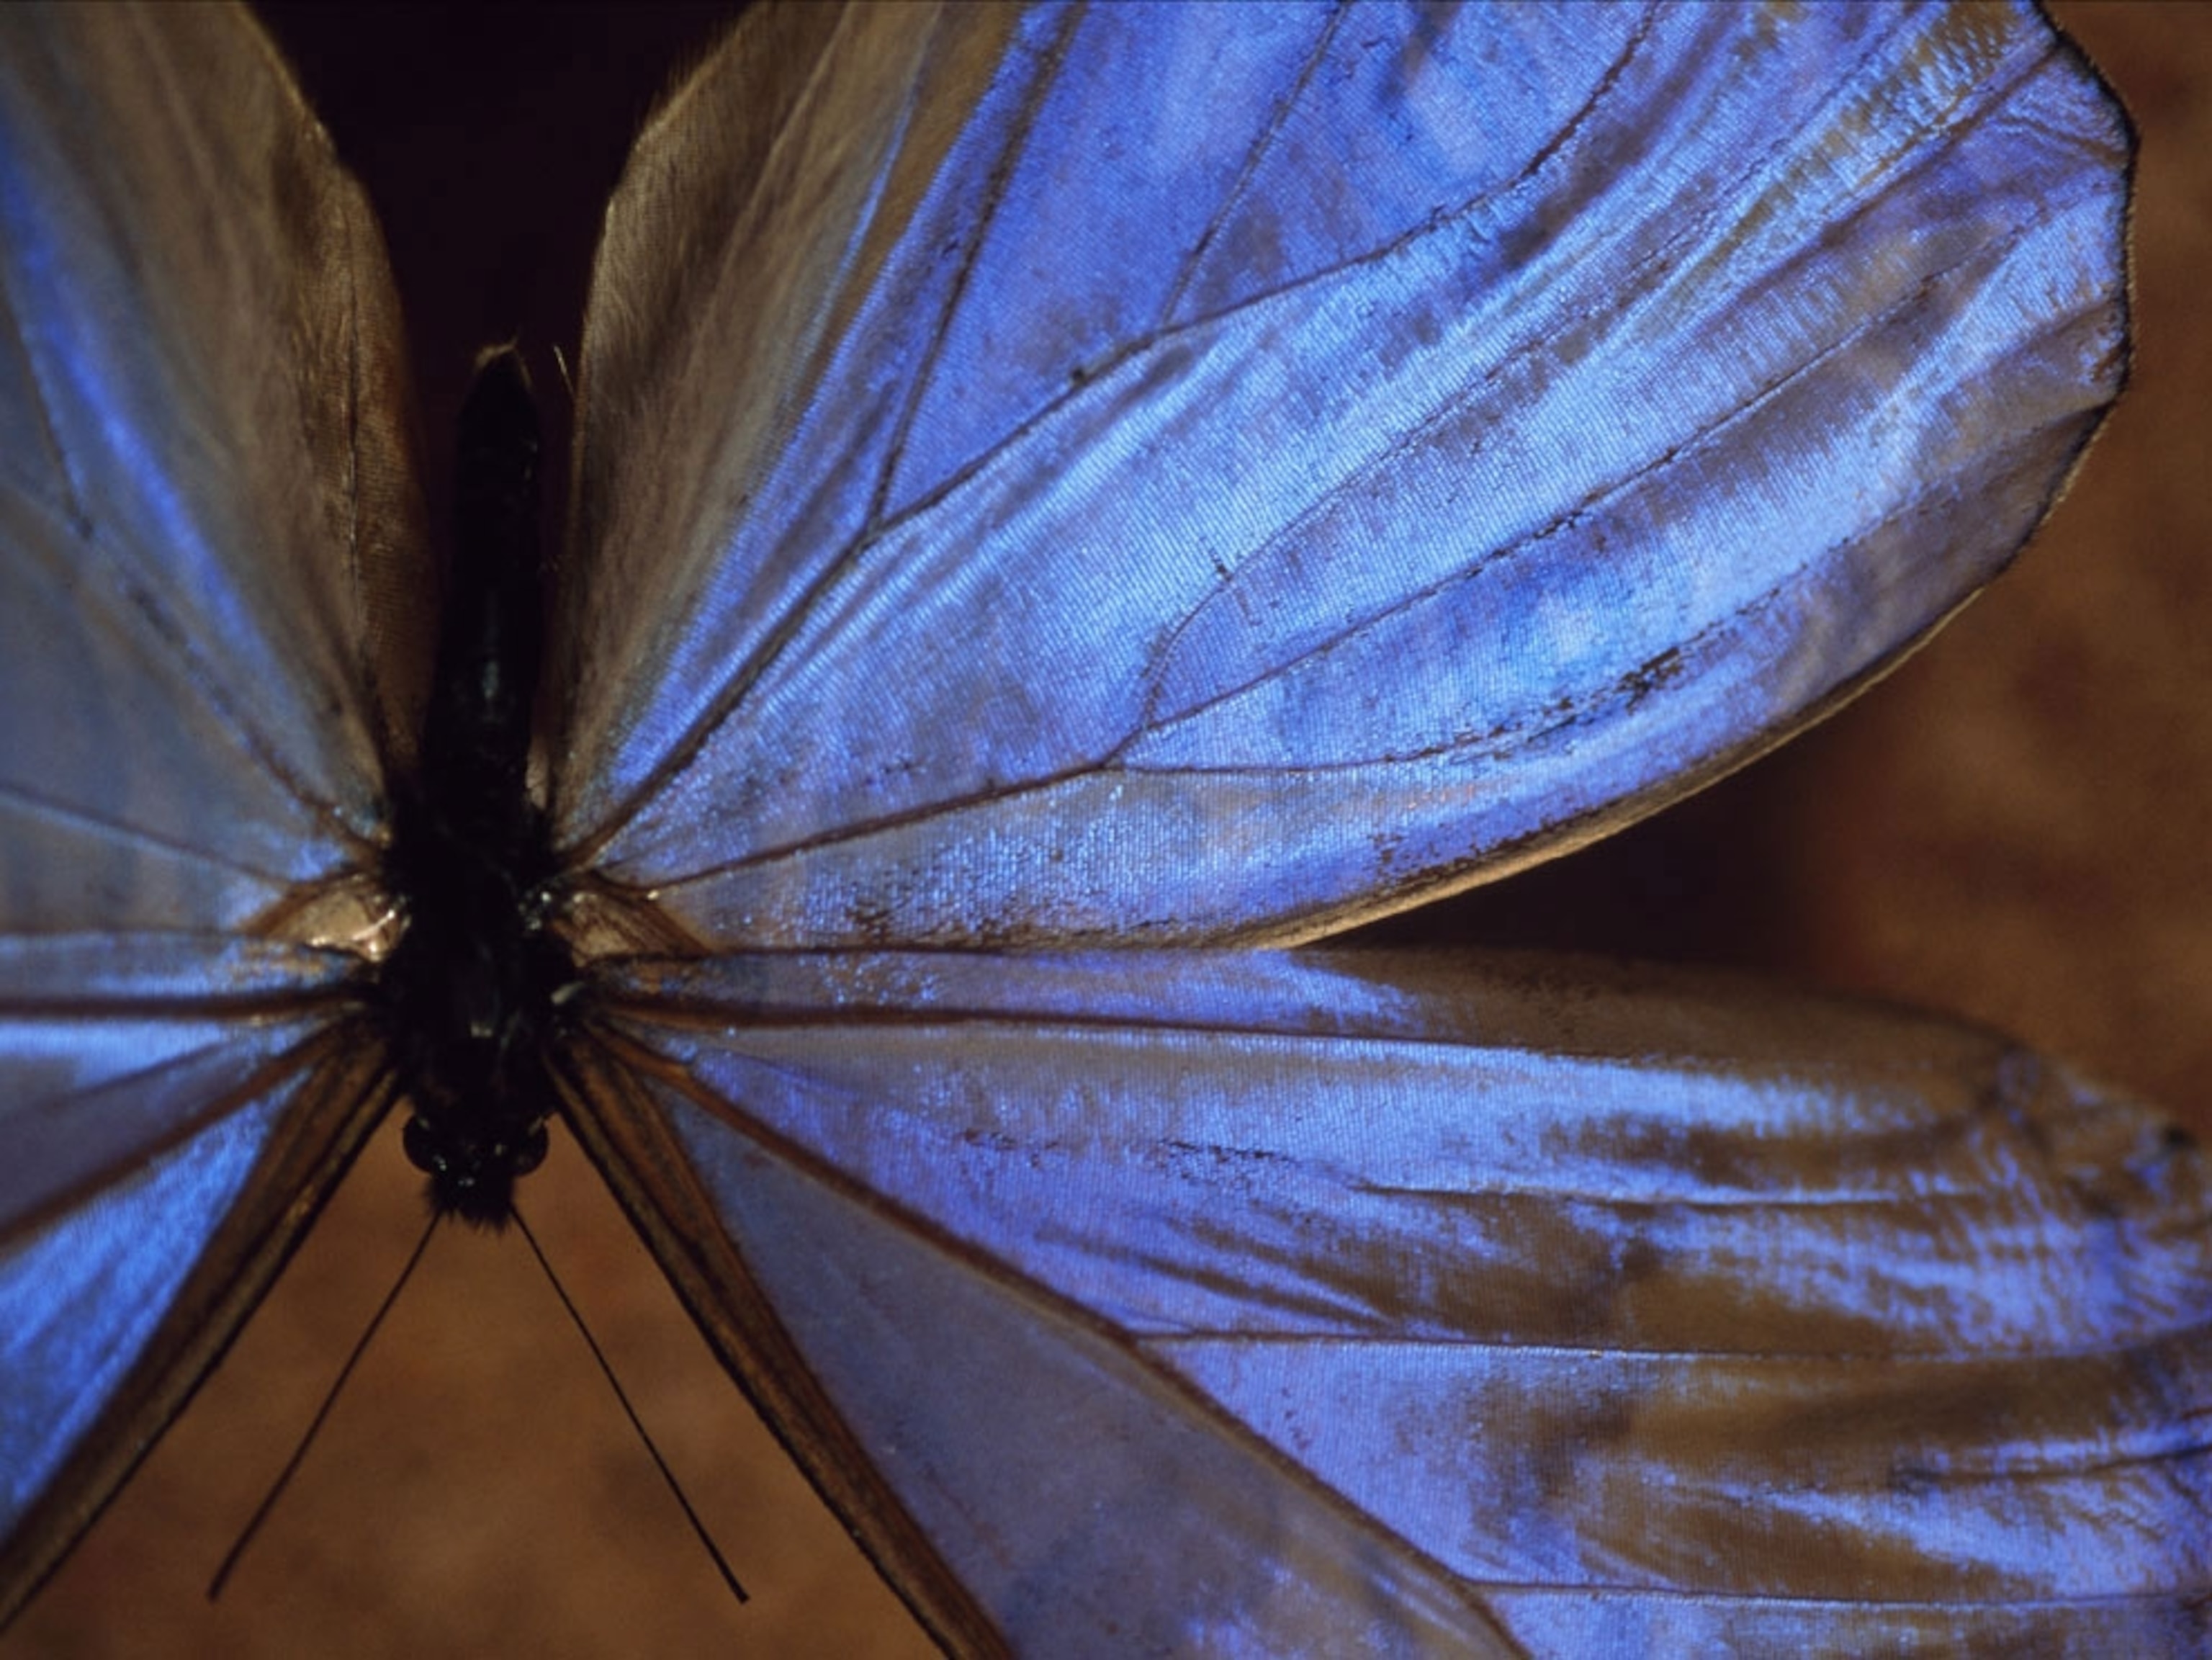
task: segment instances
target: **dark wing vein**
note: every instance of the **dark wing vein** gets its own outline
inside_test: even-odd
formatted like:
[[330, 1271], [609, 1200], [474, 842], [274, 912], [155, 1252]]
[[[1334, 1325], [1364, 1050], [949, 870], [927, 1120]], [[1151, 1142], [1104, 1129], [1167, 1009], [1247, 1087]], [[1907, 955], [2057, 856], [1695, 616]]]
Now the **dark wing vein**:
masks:
[[1152, 335], [1156, 337], [1164, 333], [1185, 293], [1215, 239], [1241, 201], [1298, 106], [1340, 33], [1348, 9], [1340, 3], [1287, 91], [1277, 100], [1249, 149], [1238, 173], [1187, 252], [1157, 314]]

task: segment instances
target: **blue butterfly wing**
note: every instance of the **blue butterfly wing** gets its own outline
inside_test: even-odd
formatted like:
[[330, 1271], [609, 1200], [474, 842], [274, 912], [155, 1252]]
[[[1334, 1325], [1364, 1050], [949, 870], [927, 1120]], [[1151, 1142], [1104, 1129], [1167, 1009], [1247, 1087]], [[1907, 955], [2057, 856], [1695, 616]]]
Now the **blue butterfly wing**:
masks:
[[12, 8], [0, 21], [0, 1615], [20, 1603], [175, 1411], [246, 1313], [385, 1102], [366, 1052], [343, 1043], [344, 944], [378, 921], [369, 866], [386, 763], [403, 761], [418, 719], [424, 662], [410, 617], [432, 603], [402, 423], [398, 333], [377, 232], [267, 44], [242, 13]]
[[[1935, 621], [2002, 562], [2087, 435], [2118, 360], [2117, 117], [2025, 11], [1736, 15], [805, 11], [751, 21], [659, 119], [612, 215], [583, 364], [584, 433], [546, 755], [562, 835], [717, 946], [1288, 937], [1596, 832], [1776, 739]], [[732, 1362], [938, 1631], [1054, 1636], [1053, 1600], [1217, 1647], [1342, 1633], [1382, 1647], [1796, 1631], [1784, 1568], [1747, 1572], [1724, 1524], [1808, 1414], [1730, 1376], [1616, 1377], [1574, 1397], [1602, 1428], [1625, 1409], [1695, 1430], [1712, 1395], [1763, 1408], [1762, 1461], [1686, 1466], [1718, 1499], [1683, 1528], [1735, 1572], [1718, 1590], [1579, 1497], [1613, 1461], [1561, 1471], [1552, 1509], [1466, 1496], [1523, 1493], [1518, 1447], [1575, 1462], [1591, 1422], [1510, 1437], [1424, 1437], [1431, 1413], [1532, 1411], [1542, 1371], [1393, 1376], [1374, 1357], [1479, 1348], [1371, 1256], [1466, 1290], [1484, 1256], [1438, 1211], [1510, 1183], [1439, 1136], [1468, 1116], [1443, 1059], [1506, 993], [1426, 990], [1413, 972], [1272, 961], [952, 964], [949, 1005], [929, 961], [799, 958], [600, 976], [618, 1006], [568, 1061], [581, 1133]], [[222, 13], [116, 21], [105, 10], [0, 23], [0, 1150], [20, 1157], [0, 1257], [9, 1461], [0, 1607], [11, 1606], [126, 1471], [235, 1325], [383, 1104], [372, 1053], [347, 1042], [342, 957], [377, 921], [378, 778], [408, 758], [430, 593], [411, 497], [388, 287], [374, 233], [252, 31]], [[2149, 1149], [2104, 1146], [2066, 1171], [2121, 1246], [1967, 1207], [1929, 1270], [1983, 1297], [1984, 1272], [2075, 1267], [2087, 1367], [2024, 1390], [2012, 1327], [1952, 1311], [1948, 1353], [1990, 1361], [1955, 1435], [1899, 1439], [1942, 1402], [1833, 1377], [1809, 1418], [1881, 1431], [1792, 1492], [1822, 1547], [1898, 1526], [1897, 1493], [1962, 1447], [2119, 1518], [2130, 1584], [2067, 1579], [1995, 1519], [1919, 1507], [1883, 1557], [1929, 1602], [2052, 1586], [2106, 1621], [2179, 1630], [2198, 1479], [2172, 1427], [2194, 1410], [2195, 1165], [2124, 1110], [2098, 1119]], [[1921, 1233], [1836, 1234], [1753, 1155], [1740, 1098], [1668, 1104], [1593, 1132], [1582, 1171], [1613, 1213], [1540, 1189], [1529, 1207], [1593, 1264], [1660, 1258], [1654, 1290], [1796, 1297], [1864, 1321], [1867, 1263], [1908, 1262]], [[1751, 1162], [1752, 1225], [1731, 1254], [1630, 1215], [1653, 1120], [1722, 1165]], [[1271, 1333], [1162, 1326], [1135, 1299], [1148, 1273], [1310, 1324], [1267, 1375]], [[2064, 1098], [1999, 1094], [2026, 1129], [1996, 1193], [2048, 1204]], [[1762, 1108], [1839, 1100], [1841, 1133], [1884, 1123], [1844, 1037]], [[1942, 1112], [1906, 1091], [1891, 1185], [1919, 1193]], [[1551, 1009], [1494, 1045], [1538, 1073], [1560, 1045]], [[1325, 1165], [1279, 1201], [1233, 1155]], [[1714, 1042], [1722, 1080], [1755, 1073], [1758, 1022]], [[951, 1138], [951, 1197], [901, 1152]], [[1589, 1346], [1632, 1367], [1648, 1334], [1593, 1325]], [[946, 1385], [918, 1389], [884, 1353], [936, 1354]], [[1396, 1193], [1409, 1149], [1460, 1185]], [[1024, 1172], [1088, 1152], [1048, 1202]], [[1872, 1331], [1909, 1353], [1927, 1336], [1894, 1307]], [[1036, 1385], [976, 1435], [990, 1384]], [[1269, 1139], [1322, 1114], [1319, 1153]]]
[[391, 1100], [377, 1050], [333, 1015], [357, 962], [348, 954], [190, 934], [12, 937], [0, 945], [0, 1618], [37, 1587], [145, 1452], [258, 1302], [319, 1203]]
[[[611, 210], [587, 323], [549, 765], [562, 838], [706, 951], [1296, 938], [1601, 834], [1783, 738], [1885, 666], [2003, 563], [2062, 485], [2121, 373], [2125, 125], [2083, 67], [2027, 9], [1306, 9], [759, 12], [650, 127]], [[570, 1117], [720, 1349], [902, 1592], [953, 1646], [1538, 1649], [2067, 1642], [2179, 1648], [2203, 1572], [2202, 1475], [2186, 1444], [2204, 1310], [2196, 1168], [2143, 1116], [2113, 1109], [2126, 1246], [2065, 1215], [2075, 1171], [2042, 1141], [2081, 1120], [2069, 1088], [2002, 1097], [2021, 1132], [1958, 1154], [1972, 1100], [2025, 1067], [1979, 1037], [1814, 1010], [1608, 1012], [1401, 967], [760, 956], [611, 975], [621, 1015], [573, 1061]], [[2017, 1313], [2045, 1295], [2113, 1313], [2060, 1359]], [[1592, 1059], [1571, 1053], [1575, 1014], [1613, 1032]], [[613, 907], [606, 940], [651, 939]]]
[[[245, 927], [356, 864], [380, 824], [383, 757], [411, 742], [422, 684], [419, 618], [434, 603], [393, 389], [401, 371], [390, 285], [373, 222], [264, 41], [237, 15], [179, 24], [131, 14], [102, 22], [38, 16], [13, 23], [5, 53], [5, 350], [0, 352], [9, 593], [0, 664], [11, 722], [0, 787], [9, 859], [6, 921], [10, 927]], [[236, 98], [210, 99], [200, 77], [235, 77]]]
[[802, 946], [1304, 938], [1597, 836], [1765, 749], [1860, 685], [2001, 568], [2061, 486], [2122, 373], [2124, 123], [2100, 88], [2030, 9], [1041, 9], [764, 15], [706, 67], [650, 128], [611, 211], [580, 367], [579, 477], [557, 637], [552, 780], [561, 836], [707, 945]]
[[994, 1632], [1017, 1651], [1534, 1653], [2186, 1653], [2201, 1643], [2212, 1461], [2192, 1425], [2212, 1402], [2212, 1193], [2202, 1157], [2152, 1116], [1990, 1036], [1930, 1018], [1591, 965], [1316, 953], [1121, 952], [1087, 957], [776, 955], [639, 968], [610, 986], [605, 1065], [642, 1108], [589, 1131], [603, 1159], [688, 1170], [678, 1278], [710, 1332], [758, 1327], [752, 1295], [823, 1389]]

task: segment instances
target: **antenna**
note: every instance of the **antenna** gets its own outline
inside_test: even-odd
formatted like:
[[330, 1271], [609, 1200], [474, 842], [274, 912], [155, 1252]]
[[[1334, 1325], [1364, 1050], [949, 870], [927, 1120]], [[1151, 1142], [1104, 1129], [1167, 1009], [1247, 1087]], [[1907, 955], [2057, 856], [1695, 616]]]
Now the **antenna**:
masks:
[[749, 1602], [749, 1597], [637, 1414], [602, 1349], [558, 1278], [518, 1206], [512, 1211], [514, 1222], [607, 1382], [633, 1428], [726, 1584], [739, 1603]]
[[249, 1544], [256, 1536], [283, 1491], [287, 1488], [331, 1414], [339, 1395], [422, 1260], [439, 1219], [433, 1215], [392, 1286], [347, 1358], [292, 1454], [223, 1559], [208, 1586], [206, 1595], [210, 1602], [217, 1599]]

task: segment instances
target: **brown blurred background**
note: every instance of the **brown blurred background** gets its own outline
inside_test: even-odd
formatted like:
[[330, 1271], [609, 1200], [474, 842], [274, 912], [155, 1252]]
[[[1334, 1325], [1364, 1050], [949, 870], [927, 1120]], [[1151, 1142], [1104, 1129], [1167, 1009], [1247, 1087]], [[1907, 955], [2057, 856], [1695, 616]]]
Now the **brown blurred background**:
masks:
[[[2212, 1130], [2212, 889], [2203, 879], [2212, 834], [2212, 9], [2171, 4], [2075, 3], [2053, 8], [2125, 97], [2143, 134], [2136, 219], [2137, 354], [2134, 384], [2069, 496], [2018, 568], [1903, 670], [1815, 734], [1614, 842], [1395, 926], [1421, 939], [1555, 946], [1740, 966], [1990, 1020]], [[756, 1601], [730, 1604], [519, 1244], [447, 1230], [221, 1607], [199, 1593], [404, 1257], [419, 1216], [415, 1183], [390, 1135], [370, 1152], [222, 1371], [0, 1651], [0, 1655], [787, 1655], [921, 1652], [925, 1645], [750, 1418], [581, 1160], [564, 1144], [527, 1197], [548, 1247]], [[422, 376], [426, 432], [446, 432], [474, 347], [520, 336], [552, 386], [544, 343], [573, 344], [596, 221], [636, 124], [674, 70], [719, 28], [724, 8], [289, 6], [271, 23], [386, 224]]]

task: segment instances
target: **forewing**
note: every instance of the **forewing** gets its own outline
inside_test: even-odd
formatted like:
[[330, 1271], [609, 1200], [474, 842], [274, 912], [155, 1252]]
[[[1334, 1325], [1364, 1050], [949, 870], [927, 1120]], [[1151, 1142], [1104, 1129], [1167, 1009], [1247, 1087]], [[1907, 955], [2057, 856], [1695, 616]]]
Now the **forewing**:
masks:
[[297, 917], [306, 888], [356, 868], [378, 827], [384, 763], [410, 748], [422, 695], [421, 613], [434, 602], [404, 424], [400, 339], [381, 243], [359, 194], [257, 27], [230, 8], [10, 7], [0, 19], [0, 933], [161, 927], [317, 929]]
[[[760, 956], [629, 971], [577, 1067], [579, 1126], [709, 1332], [909, 1599], [955, 1646], [1106, 1652], [1712, 1652], [2180, 1653], [2202, 1645], [2212, 1465], [2197, 1426], [2212, 1397], [2212, 1251], [2202, 1155], [2149, 1115], [1984, 1033], [1899, 1013], [1759, 994], [1744, 986], [1527, 964], [1344, 956], [1116, 953], [1091, 958]], [[856, 1478], [840, 1454], [847, 1437], [868, 1449], [876, 1474]]]
[[234, 9], [105, 6], [0, 9], [0, 1621], [19, 1607], [167, 1424], [252, 1308], [389, 1098], [377, 1049], [344, 1015], [358, 958], [292, 942], [351, 942], [377, 921], [373, 865], [387, 767], [405, 764], [422, 696], [420, 610], [433, 602], [404, 432], [394, 296], [367, 209], [259, 31]]
[[578, 478], [557, 634], [552, 774], [562, 839], [707, 942], [753, 947], [1302, 937], [1600, 835], [1768, 746], [1865, 680], [2002, 566], [2059, 489], [2122, 373], [2124, 121], [2092, 75], [2029, 7], [1391, 7], [765, 11], [750, 18], [650, 127], [609, 216], [582, 350]]

